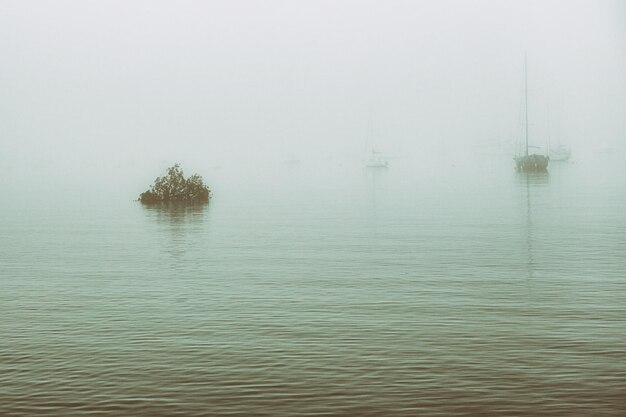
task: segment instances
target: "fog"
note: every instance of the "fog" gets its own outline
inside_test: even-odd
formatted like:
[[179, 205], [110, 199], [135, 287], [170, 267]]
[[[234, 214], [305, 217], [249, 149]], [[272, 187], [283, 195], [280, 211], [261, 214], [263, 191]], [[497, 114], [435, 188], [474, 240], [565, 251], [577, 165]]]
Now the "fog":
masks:
[[624, 152], [626, 137], [626, 3], [622, 1], [181, 1], [0, 1], [0, 162], [3, 200], [20, 190], [113, 190], [123, 199], [134, 198], [171, 164], [180, 161], [186, 173], [197, 172], [218, 189], [272, 183], [290, 176], [287, 166], [300, 165], [301, 178], [313, 183], [362, 173], [366, 149], [374, 147], [391, 160], [404, 160], [444, 172], [447, 165], [470, 159], [500, 166], [503, 160], [510, 161], [523, 130], [524, 54], [528, 57], [530, 139], [541, 146], [558, 141], [571, 147], [574, 160], [583, 164], [599, 151]]

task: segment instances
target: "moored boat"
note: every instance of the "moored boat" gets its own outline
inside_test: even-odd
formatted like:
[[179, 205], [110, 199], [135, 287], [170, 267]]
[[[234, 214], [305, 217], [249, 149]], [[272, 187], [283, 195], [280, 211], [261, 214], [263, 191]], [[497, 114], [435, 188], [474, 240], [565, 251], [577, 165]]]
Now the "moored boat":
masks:
[[528, 115], [528, 90], [527, 86], [528, 84], [526, 56], [524, 61], [525, 67], [524, 66], [525, 83], [525, 150], [524, 154], [515, 156], [514, 159], [516, 164], [516, 168], [518, 171], [529, 172], [543, 172], [547, 170], [549, 162], [549, 158], [548, 156], [535, 153], [531, 154], [529, 152], [529, 148]]

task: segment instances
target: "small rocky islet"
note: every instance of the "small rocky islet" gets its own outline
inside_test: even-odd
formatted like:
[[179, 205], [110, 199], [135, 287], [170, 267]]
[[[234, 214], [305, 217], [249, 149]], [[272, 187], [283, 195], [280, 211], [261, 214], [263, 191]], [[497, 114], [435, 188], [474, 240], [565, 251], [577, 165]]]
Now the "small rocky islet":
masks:
[[195, 174], [185, 179], [182, 169], [178, 163], [167, 169], [166, 175], [156, 178], [154, 184], [146, 191], [140, 194], [138, 201], [144, 204], [177, 203], [198, 204], [203, 204], [208, 202], [211, 196], [211, 192], [201, 176], [197, 174]]

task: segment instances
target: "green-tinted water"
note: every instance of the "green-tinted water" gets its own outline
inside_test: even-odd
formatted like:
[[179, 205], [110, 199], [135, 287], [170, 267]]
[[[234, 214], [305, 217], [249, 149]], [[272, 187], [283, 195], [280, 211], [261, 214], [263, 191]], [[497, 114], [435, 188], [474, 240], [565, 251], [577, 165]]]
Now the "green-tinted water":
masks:
[[354, 170], [348, 177], [319, 174], [324, 181], [301, 182], [293, 166], [279, 186], [243, 190], [223, 187], [206, 209], [150, 209], [116, 195], [104, 204], [71, 198], [32, 205], [25, 199], [6, 202], [0, 210], [0, 406], [1, 415], [119, 415], [133, 416], [212, 415], [355, 415], [405, 416], [426, 415], [562, 415], [616, 416], [626, 414], [626, 260], [626, 186], [621, 170], [593, 170], [581, 164], [552, 165], [549, 176], [517, 175], [509, 165], [479, 170], [470, 176], [461, 168], [449, 167], [444, 179], [436, 172], [417, 173], [397, 160], [386, 172]]

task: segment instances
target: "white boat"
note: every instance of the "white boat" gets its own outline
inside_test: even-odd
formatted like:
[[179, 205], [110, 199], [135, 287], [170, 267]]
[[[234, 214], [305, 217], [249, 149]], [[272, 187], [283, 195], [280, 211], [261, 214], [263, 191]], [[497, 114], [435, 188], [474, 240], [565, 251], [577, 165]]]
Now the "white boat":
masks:
[[372, 125], [371, 108], [368, 120], [366, 135], [366, 150], [365, 155], [366, 155], [364, 163], [366, 168], [388, 168], [388, 160], [384, 156], [382, 152], [377, 151], [371, 146], [372, 140]]
[[388, 166], [388, 160], [384, 157], [382, 153], [374, 150], [372, 150], [371, 153], [370, 157], [365, 161], [365, 164], [367, 168], [387, 168]]
[[285, 164], [291, 166], [297, 165], [301, 162], [300, 161], [297, 157], [292, 154], [291, 154], [287, 156], [287, 157], [284, 161]]
[[563, 145], [560, 145], [556, 148], [551, 148], [550, 150], [549, 157], [550, 155], [550, 160], [555, 161], [566, 161], [570, 158], [571, 154], [571, 150]]

